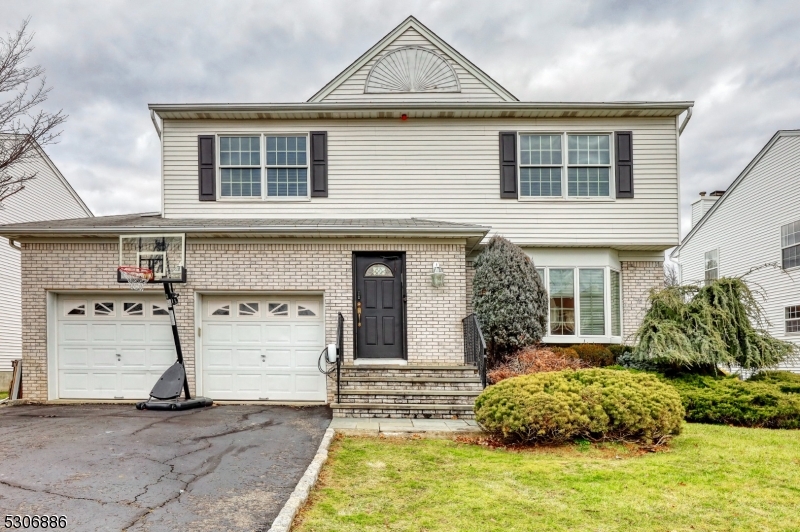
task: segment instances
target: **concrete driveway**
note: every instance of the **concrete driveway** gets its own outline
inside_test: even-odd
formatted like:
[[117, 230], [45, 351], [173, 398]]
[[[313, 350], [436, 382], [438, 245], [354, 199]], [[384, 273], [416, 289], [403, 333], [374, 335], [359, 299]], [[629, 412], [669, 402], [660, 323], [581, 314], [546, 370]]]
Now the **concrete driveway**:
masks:
[[180, 412], [136, 411], [133, 405], [73, 405], [65, 406], [21, 406], [0, 408], [0, 514], [67, 515], [69, 530], [91, 530], [170, 531], [179, 530], [248, 531], [267, 530], [315, 454], [331, 416], [328, 407], [223, 406]]

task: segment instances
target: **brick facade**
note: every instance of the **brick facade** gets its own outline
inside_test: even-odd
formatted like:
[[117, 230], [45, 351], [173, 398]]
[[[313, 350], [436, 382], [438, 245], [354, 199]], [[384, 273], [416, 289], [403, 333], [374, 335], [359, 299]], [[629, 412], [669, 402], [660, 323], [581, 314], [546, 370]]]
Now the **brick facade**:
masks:
[[662, 288], [664, 283], [663, 261], [623, 261], [621, 264], [622, 274], [623, 342], [629, 344], [633, 342], [635, 334], [641, 324], [645, 312], [650, 291], [654, 288]]
[[[221, 239], [187, 244], [187, 284], [176, 287], [182, 298], [176, 309], [189, 382], [193, 390], [195, 381], [194, 306], [195, 292], [216, 291], [293, 291], [315, 292], [325, 295], [326, 342], [335, 342], [338, 311], [345, 316], [345, 362], [352, 362], [353, 343], [352, 314], [352, 251], [406, 251], [407, 335], [408, 364], [463, 364], [463, 343], [461, 320], [466, 314], [465, 248], [463, 241], [453, 240], [446, 243], [410, 243], [406, 241], [386, 239], [380, 243], [366, 243], [356, 240], [304, 243], [229, 243]], [[47, 292], [65, 290], [119, 291], [127, 289], [116, 283], [115, 271], [118, 260], [118, 243], [26, 243], [22, 244], [23, 300], [22, 306], [24, 378], [25, 399], [47, 400]], [[433, 262], [439, 262], [446, 275], [444, 288], [431, 287], [430, 275]], [[160, 285], [146, 290], [161, 291]], [[80, 270], [70, 267], [80, 263]]]

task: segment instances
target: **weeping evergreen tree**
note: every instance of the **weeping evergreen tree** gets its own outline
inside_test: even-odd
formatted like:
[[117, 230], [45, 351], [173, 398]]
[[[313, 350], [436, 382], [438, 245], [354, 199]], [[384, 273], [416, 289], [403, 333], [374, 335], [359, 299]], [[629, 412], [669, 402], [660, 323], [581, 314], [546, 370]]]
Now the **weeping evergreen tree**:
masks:
[[490, 366], [494, 366], [507, 356], [523, 347], [539, 342], [544, 334], [546, 325], [547, 294], [532, 261], [520, 248], [504, 238], [495, 235], [475, 261], [475, 274], [473, 282], [473, 308], [479, 320], [490, 354]]
[[633, 359], [696, 371], [713, 370], [720, 366], [757, 370], [769, 368], [798, 355], [795, 344], [776, 339], [766, 331], [767, 322], [757, 298], [742, 278], [728, 278], [724, 277], [702, 286], [696, 285], [674, 286], [652, 292], [649, 299], [650, 306], [637, 333], [638, 343], [633, 353]]

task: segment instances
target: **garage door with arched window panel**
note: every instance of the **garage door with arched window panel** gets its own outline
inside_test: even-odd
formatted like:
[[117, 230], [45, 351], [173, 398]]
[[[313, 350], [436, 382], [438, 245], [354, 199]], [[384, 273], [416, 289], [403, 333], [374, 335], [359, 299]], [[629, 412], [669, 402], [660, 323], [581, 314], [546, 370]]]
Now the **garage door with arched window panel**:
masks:
[[64, 399], [145, 399], [160, 376], [176, 359], [170, 321], [164, 297], [141, 294], [119, 295], [69, 294], [58, 297], [56, 327], [57, 345], [58, 397]]
[[202, 380], [203, 394], [216, 400], [325, 401], [325, 377], [317, 370], [317, 361], [325, 342], [322, 298], [299, 298], [258, 296], [244, 297], [238, 295], [230, 297], [204, 296], [201, 337], [202, 347]]

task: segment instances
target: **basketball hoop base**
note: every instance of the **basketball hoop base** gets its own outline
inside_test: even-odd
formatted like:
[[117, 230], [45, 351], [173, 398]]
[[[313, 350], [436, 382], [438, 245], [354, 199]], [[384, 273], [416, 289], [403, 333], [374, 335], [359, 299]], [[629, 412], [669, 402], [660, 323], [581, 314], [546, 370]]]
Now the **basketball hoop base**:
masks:
[[143, 401], [136, 404], [136, 408], [140, 410], [171, 410], [175, 411], [180, 410], [184, 410], [212, 406], [213, 402], [211, 399], [203, 397], [196, 397], [186, 400], [174, 399], [176, 400], [153, 400]]

